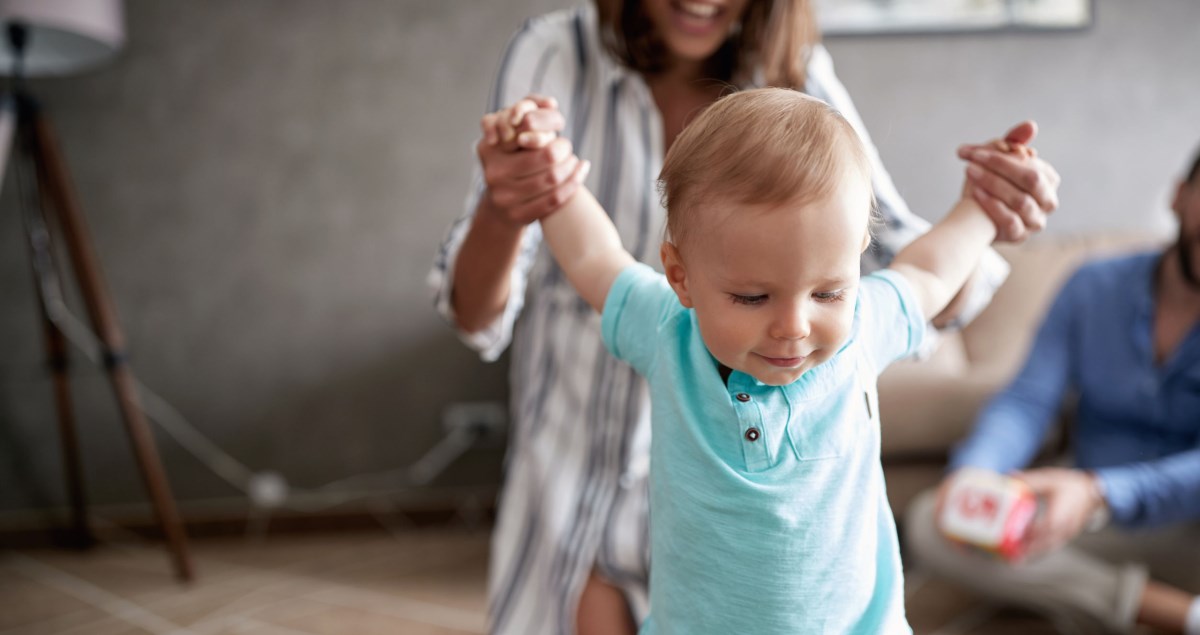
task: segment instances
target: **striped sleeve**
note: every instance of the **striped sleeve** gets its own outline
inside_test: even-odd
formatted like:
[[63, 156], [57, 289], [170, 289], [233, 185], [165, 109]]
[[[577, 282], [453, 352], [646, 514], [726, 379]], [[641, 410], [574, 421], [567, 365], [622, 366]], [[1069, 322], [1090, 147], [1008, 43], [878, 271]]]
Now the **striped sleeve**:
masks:
[[[570, 30], [571, 22], [562, 14], [553, 14], [528, 20], [510, 40], [503, 54], [484, 112], [492, 112], [506, 106], [533, 92], [555, 97], [564, 113], [570, 111], [570, 100], [577, 73], [577, 60], [573, 51], [575, 39]], [[540, 225], [532, 224], [524, 230], [517, 260], [511, 274], [509, 298], [504, 310], [492, 323], [475, 333], [458, 332], [460, 339], [487, 361], [495, 361], [510, 344], [514, 325], [523, 308], [529, 272], [536, 260], [541, 243]], [[470, 188], [464, 204], [464, 212], [453, 224], [443, 240], [427, 279], [437, 311], [452, 325], [456, 324], [451, 298], [455, 264], [463, 242], [471, 226], [475, 210], [486, 187], [479, 163], [475, 161]]]
[[[876, 233], [871, 248], [864, 258], [864, 273], [887, 267], [901, 249], [930, 229], [930, 223], [912, 212], [898, 192], [848, 93], [836, 75], [831, 56], [823, 46], [816, 46], [808, 66], [807, 93], [825, 101], [838, 110], [857, 131], [872, 164], [873, 184], [878, 210], [884, 222]], [[1010, 266], [995, 250], [987, 249], [979, 265], [982, 275], [981, 283], [972, 287], [970, 297], [953, 325], [957, 329], [968, 323], [984, 309], [1008, 275]]]

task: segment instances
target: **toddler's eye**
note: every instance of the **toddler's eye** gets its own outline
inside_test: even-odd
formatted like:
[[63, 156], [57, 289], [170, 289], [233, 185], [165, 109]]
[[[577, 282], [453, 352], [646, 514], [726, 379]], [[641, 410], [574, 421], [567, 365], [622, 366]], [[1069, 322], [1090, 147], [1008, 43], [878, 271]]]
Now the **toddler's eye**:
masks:
[[827, 292], [819, 292], [814, 294], [814, 298], [819, 302], [828, 303], [839, 302], [845, 299], [846, 293], [844, 289]]
[[731, 299], [735, 304], [750, 305], [758, 305], [762, 303], [767, 299], [767, 295], [746, 295], [730, 294]]

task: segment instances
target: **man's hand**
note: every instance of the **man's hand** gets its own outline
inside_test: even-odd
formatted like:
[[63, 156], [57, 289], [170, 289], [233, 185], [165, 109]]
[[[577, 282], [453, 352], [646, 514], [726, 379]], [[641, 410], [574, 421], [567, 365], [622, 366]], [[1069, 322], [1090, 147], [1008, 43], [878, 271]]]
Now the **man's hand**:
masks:
[[1059, 468], [1039, 468], [1016, 472], [1013, 476], [1025, 482], [1045, 505], [1032, 525], [1026, 538], [1028, 545], [1026, 556], [1034, 556], [1058, 549], [1076, 538], [1087, 526], [1096, 513], [1105, 507], [1106, 503], [1094, 475], [1082, 470]]

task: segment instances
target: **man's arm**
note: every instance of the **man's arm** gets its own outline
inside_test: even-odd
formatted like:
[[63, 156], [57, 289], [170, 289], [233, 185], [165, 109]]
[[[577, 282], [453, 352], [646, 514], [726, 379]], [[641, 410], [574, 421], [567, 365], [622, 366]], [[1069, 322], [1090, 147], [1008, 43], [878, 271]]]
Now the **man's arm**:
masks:
[[1094, 469], [1114, 521], [1126, 526], [1158, 526], [1170, 523], [1200, 520], [1200, 447], [1151, 461]]
[[579, 295], [597, 311], [602, 311], [610, 288], [619, 273], [636, 260], [622, 247], [620, 236], [611, 220], [588, 189], [581, 187], [566, 205], [556, 213], [541, 220], [544, 239], [554, 257]]

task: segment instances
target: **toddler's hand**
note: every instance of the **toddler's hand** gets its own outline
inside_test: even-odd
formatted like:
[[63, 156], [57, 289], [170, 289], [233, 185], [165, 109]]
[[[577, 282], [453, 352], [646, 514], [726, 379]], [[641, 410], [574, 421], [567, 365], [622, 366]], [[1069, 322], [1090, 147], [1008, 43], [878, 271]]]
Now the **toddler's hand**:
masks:
[[554, 98], [540, 95], [530, 95], [508, 107], [484, 116], [481, 125], [485, 142], [491, 145], [497, 145], [505, 151], [511, 151], [544, 147], [554, 140], [565, 125], [565, 121]]

